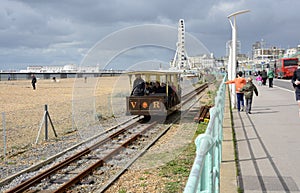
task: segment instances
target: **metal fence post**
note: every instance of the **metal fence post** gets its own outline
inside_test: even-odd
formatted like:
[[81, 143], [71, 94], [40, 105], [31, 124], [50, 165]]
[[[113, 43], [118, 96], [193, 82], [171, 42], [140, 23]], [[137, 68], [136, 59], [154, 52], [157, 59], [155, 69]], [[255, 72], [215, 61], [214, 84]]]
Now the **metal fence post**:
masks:
[[44, 118], [45, 128], [45, 139], [47, 142], [48, 138], [48, 123], [47, 119], [48, 111], [48, 107], [46, 103], [45, 108], [45, 114]]

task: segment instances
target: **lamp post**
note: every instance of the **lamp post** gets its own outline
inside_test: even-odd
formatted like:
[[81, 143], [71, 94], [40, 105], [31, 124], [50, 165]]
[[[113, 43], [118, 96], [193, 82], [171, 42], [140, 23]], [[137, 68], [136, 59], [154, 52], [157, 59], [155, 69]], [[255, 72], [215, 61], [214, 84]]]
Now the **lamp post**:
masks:
[[[228, 16], [227, 17], [229, 20], [232, 30], [232, 38], [230, 50], [228, 68], [228, 78], [229, 80], [233, 80], [235, 78], [236, 74], [236, 50], [237, 36], [236, 17], [237, 15], [245, 13], [250, 12], [250, 10], [242, 10], [231, 14]], [[232, 107], [235, 107], [236, 103], [235, 89], [235, 85], [233, 84], [230, 85], [231, 101]], [[232, 23], [231, 18], [233, 18], [233, 22]]]
[[261, 39], [261, 47], [262, 55], [261, 53], [262, 63], [261, 61], [262, 67], [262, 71], [265, 67], [264, 64], [265, 66], [264, 53], [264, 41], [265, 40]]

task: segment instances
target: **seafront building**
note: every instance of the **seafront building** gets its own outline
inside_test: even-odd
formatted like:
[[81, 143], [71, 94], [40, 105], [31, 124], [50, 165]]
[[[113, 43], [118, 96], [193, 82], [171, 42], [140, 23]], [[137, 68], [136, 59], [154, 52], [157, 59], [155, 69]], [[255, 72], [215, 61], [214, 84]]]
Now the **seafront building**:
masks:
[[[285, 57], [296, 57], [300, 58], [300, 45], [299, 45], [295, 48], [291, 48], [285, 49], [274, 46], [267, 47], [266, 42], [262, 41], [258, 41], [253, 44], [252, 46], [251, 55], [248, 55], [240, 53], [240, 49], [241, 44], [238, 40], [237, 42], [237, 46], [239, 49], [237, 49], [237, 70], [246, 71], [258, 71], [263, 69], [268, 68], [273, 65], [278, 58]], [[228, 55], [227, 58], [225, 56], [224, 61], [225, 65], [225, 69], [227, 69], [228, 59]], [[228, 48], [230, 42], [229, 41], [226, 45], [226, 49], [228, 49], [227, 46]]]
[[190, 63], [191, 63], [193, 68], [203, 69], [206, 68], [212, 68], [216, 67], [216, 59], [213, 54], [213, 53], [209, 54], [205, 54], [197, 56], [189, 57]]
[[253, 63], [256, 65], [263, 65], [268, 64], [273, 62], [283, 55], [286, 52], [285, 49], [276, 47], [277, 46], [272, 46], [268, 48], [269, 47], [264, 47], [264, 43], [262, 42], [256, 42], [252, 47], [252, 55]]
[[[285, 57], [296, 57], [300, 58], [300, 45], [294, 48], [285, 49], [274, 46], [266, 47], [265, 42], [261, 41], [255, 42], [252, 46], [251, 52], [248, 53], [248, 55], [241, 53], [241, 42], [237, 40], [237, 66], [238, 70], [247, 71], [257, 71], [267, 67], [271, 64], [272, 65], [278, 58]], [[74, 64], [68, 64], [64, 65], [47, 66], [35, 65], [29, 66], [25, 69], [18, 72], [22, 73], [97, 73], [104, 70], [99, 68], [97, 65], [93, 66], [82, 66]], [[215, 58], [214, 53], [205, 54], [193, 56], [189, 56], [185, 55], [189, 65], [189, 69], [196, 69], [201, 71], [215, 68], [219, 69], [226, 70], [228, 65], [228, 55], [220, 58]], [[1, 73], [16, 73], [17, 71], [3, 71], [2, 69]], [[230, 42], [226, 42], [226, 50], [229, 45]], [[170, 61], [171, 66], [174, 65], [173, 59], [172, 61]]]

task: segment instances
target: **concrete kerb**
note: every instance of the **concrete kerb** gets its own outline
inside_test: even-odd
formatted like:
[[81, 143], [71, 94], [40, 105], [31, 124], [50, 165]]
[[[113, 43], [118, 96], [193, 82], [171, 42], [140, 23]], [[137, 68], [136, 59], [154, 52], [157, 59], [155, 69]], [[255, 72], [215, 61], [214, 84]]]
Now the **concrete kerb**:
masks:
[[222, 159], [220, 171], [221, 175], [220, 176], [220, 192], [223, 193], [229, 193], [238, 192], [237, 185], [237, 170], [235, 160], [235, 151], [233, 137], [233, 133], [231, 113], [230, 101], [228, 93], [228, 86], [226, 86], [226, 97], [224, 113], [223, 128], [222, 154]]

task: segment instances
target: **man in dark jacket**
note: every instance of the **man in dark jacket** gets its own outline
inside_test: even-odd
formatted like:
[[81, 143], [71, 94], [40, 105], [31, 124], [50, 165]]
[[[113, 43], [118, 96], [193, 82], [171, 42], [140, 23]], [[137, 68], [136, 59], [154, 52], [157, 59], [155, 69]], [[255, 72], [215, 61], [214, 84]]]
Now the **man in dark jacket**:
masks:
[[266, 81], [268, 78], [266, 70], [264, 70], [261, 72], [262, 80], [262, 85], [266, 85]]
[[292, 79], [292, 83], [295, 90], [296, 101], [297, 101], [299, 108], [299, 118], [300, 116], [300, 63], [298, 64], [298, 68], [294, 73]]
[[246, 101], [246, 112], [247, 114], [251, 114], [251, 109], [253, 96], [253, 92], [255, 92], [256, 96], [258, 96], [258, 91], [255, 85], [253, 84], [252, 80], [253, 79], [249, 77], [247, 80], [247, 81], [246, 85], [242, 87], [243, 88], [239, 90], [242, 92], [244, 92], [244, 94]]
[[33, 73], [31, 76], [32, 77], [32, 81], [31, 81], [33, 89], [34, 91], [36, 89], [36, 85], [35, 85], [37, 81], [36, 77], [35, 77]]

